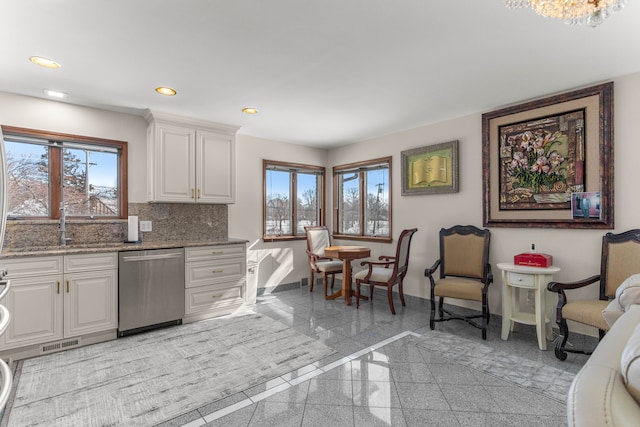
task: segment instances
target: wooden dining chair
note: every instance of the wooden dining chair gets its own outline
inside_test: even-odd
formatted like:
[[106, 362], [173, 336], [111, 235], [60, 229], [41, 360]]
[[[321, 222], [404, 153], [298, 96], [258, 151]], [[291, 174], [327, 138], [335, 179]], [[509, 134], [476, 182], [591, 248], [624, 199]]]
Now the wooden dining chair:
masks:
[[327, 297], [327, 276], [331, 276], [331, 290], [334, 286], [336, 274], [342, 273], [343, 265], [342, 261], [326, 257], [324, 253], [325, 248], [331, 246], [329, 230], [326, 226], [308, 226], [304, 228], [306, 232], [307, 248], [306, 252], [308, 256], [310, 268], [309, 287], [309, 291], [312, 292], [315, 280], [315, 273], [321, 274], [323, 280], [324, 296]]
[[403, 293], [403, 280], [406, 275], [408, 269], [410, 245], [413, 235], [417, 232], [417, 228], [403, 230], [399, 237], [395, 256], [380, 256], [378, 262], [363, 261], [360, 265], [368, 267], [353, 275], [356, 282], [356, 307], [359, 308], [361, 284], [368, 284], [370, 289], [370, 294], [369, 298], [373, 299], [373, 291], [375, 286], [386, 287], [389, 306], [392, 314], [396, 314], [393, 302], [393, 296], [392, 292], [394, 284], [398, 284], [398, 291], [402, 305], [406, 306]]

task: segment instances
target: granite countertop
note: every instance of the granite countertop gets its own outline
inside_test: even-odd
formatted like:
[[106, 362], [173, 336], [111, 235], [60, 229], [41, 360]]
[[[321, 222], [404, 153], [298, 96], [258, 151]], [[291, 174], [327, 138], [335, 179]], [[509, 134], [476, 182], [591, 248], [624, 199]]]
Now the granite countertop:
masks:
[[54, 246], [30, 247], [20, 248], [4, 248], [0, 254], [2, 258], [11, 258], [31, 256], [64, 255], [127, 251], [157, 249], [161, 249], [181, 247], [193, 247], [215, 245], [230, 245], [234, 244], [247, 243], [247, 240], [241, 239], [229, 238], [228, 240], [220, 241], [174, 241], [131, 243], [118, 242], [106, 243], [82, 244], [62, 246], [58, 245]]

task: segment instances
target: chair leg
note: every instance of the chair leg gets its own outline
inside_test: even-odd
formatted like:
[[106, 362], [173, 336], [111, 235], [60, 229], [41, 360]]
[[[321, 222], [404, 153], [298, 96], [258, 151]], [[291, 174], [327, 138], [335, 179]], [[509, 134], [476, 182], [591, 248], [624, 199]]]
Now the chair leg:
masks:
[[391, 311], [394, 316], [396, 314], [393, 302], [392, 291], [392, 286], [388, 286], [388, 300]]
[[433, 294], [431, 297], [430, 303], [431, 307], [430, 318], [430, 329], [433, 330], [435, 329], [435, 314], [436, 308], [435, 301], [435, 297]]
[[313, 291], [314, 283], [314, 273], [313, 269], [310, 269], [309, 284], [309, 291], [311, 292]]
[[361, 285], [361, 283], [359, 279], [357, 279], [356, 282], [356, 291], [355, 289], [356, 295], [356, 309], [359, 309]]
[[370, 293], [369, 298], [372, 302], [374, 291], [374, 285], [370, 283], [369, 286]]
[[555, 354], [558, 359], [562, 361], [566, 360], [567, 354], [564, 349], [569, 336], [568, 326], [566, 321], [563, 317], [556, 322], [558, 324], [562, 337], [561, 341], [559, 338], [556, 343], [555, 350]]
[[327, 276], [324, 272], [322, 275], [323, 281], [323, 285], [325, 299], [328, 295], [327, 290]]
[[401, 302], [403, 306], [406, 306], [404, 298], [403, 289], [403, 282], [402, 279], [399, 283], [399, 294]]
[[482, 296], [482, 330], [482, 339], [486, 341], [486, 337], [487, 333], [486, 332], [487, 326], [489, 319], [489, 313], [486, 293], [485, 292]]
[[441, 320], [444, 318], [444, 314], [443, 307], [444, 297], [440, 297], [438, 306], [439, 314], [439, 319]]

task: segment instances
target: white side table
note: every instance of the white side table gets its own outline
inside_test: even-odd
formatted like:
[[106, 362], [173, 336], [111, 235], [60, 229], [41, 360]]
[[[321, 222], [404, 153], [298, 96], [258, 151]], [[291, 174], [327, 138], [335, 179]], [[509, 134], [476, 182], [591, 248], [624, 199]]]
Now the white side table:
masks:
[[[551, 321], [553, 308], [547, 301], [550, 294], [547, 290], [547, 285], [552, 279], [554, 274], [560, 271], [560, 268], [553, 266], [545, 268], [541, 267], [533, 267], [516, 265], [512, 263], [498, 263], [497, 267], [501, 270], [504, 285], [503, 294], [503, 314], [501, 339], [508, 340], [509, 332], [513, 330], [514, 322], [532, 325], [536, 324], [536, 329], [539, 348], [543, 351], [547, 349], [547, 338], [552, 340]], [[535, 314], [520, 311], [519, 302], [520, 289], [531, 290], [535, 291]]]

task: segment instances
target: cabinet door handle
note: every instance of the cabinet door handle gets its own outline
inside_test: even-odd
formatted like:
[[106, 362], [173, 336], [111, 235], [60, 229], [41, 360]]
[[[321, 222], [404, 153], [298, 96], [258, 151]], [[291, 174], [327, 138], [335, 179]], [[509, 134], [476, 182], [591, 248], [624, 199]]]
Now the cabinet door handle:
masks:
[[66, 283], [66, 292], [69, 293], [70, 291], [70, 287], [69, 280], [67, 280]]
[[212, 255], [219, 255], [225, 253], [222, 251], [212, 251]]
[[212, 273], [221, 273], [225, 270], [222, 269], [218, 269], [220, 270], [212, 270]]
[[201, 197], [201, 191], [199, 188], [197, 191], [197, 198], [200, 199]]
[[191, 198], [194, 198], [194, 190], [192, 187], [191, 192]]
[[222, 296], [220, 295], [212, 295], [212, 298], [215, 299], [219, 298]]
[[60, 280], [58, 280], [57, 283], [57, 294], [61, 293], [60, 292]]

